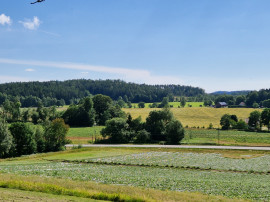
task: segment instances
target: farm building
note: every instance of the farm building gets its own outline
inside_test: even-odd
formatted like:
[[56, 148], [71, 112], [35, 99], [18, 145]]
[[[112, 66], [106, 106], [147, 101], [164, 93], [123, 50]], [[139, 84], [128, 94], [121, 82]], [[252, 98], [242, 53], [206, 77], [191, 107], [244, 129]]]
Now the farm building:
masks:
[[227, 103], [225, 102], [219, 102], [216, 104], [216, 108], [224, 108], [228, 107]]
[[246, 106], [245, 102], [242, 102], [238, 105], [242, 107]]

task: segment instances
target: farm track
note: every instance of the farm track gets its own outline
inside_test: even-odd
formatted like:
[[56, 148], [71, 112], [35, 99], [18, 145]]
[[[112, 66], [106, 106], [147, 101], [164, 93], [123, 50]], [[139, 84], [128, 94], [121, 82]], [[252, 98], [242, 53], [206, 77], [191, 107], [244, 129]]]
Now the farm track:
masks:
[[[166, 148], [170, 149], [168, 148], [178, 149], [176, 148], [183, 149], [210, 149], [229, 150], [253, 150], [266, 151], [270, 151], [270, 147], [257, 147], [237, 146], [217, 146], [197, 145], [129, 145], [111, 144], [82, 144], [84, 145], [80, 145], [81, 146], [87, 148], [93, 147], [94, 148], [104, 147], [104, 148], [108, 147], [123, 148]], [[68, 144], [67, 143], [66, 147], [78, 147], [79, 145]]]
[[103, 165], [118, 166], [137, 167], [159, 168], [167, 168], [176, 169], [189, 170], [208, 171], [214, 172], [233, 173], [248, 173], [264, 175], [269, 175], [270, 173], [270, 171], [266, 172], [261, 172], [255, 171], [249, 172], [251, 171], [230, 170], [217, 169], [205, 168], [196, 167], [184, 166], [172, 166], [166, 165], [164, 166], [160, 165], [156, 165], [138, 164], [118, 163], [116, 163], [96, 162], [86, 161], [88, 162], [83, 161], [69, 160], [60, 160], [54, 159], [56, 160], [51, 160], [43, 159], [50, 162], [64, 163], [79, 164], [86, 164]]

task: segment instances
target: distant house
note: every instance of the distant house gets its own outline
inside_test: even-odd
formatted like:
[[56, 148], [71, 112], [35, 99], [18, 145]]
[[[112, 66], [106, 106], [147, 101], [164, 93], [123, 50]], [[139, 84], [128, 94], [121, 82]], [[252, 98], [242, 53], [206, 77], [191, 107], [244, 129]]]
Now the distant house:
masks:
[[225, 102], [219, 102], [216, 104], [216, 108], [224, 108], [228, 107], [228, 104]]
[[242, 102], [238, 105], [242, 107], [246, 106], [245, 102]]

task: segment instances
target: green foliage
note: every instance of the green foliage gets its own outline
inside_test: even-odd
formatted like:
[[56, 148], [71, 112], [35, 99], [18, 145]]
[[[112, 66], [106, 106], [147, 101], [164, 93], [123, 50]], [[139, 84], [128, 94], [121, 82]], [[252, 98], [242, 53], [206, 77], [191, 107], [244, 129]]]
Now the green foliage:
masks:
[[181, 107], [185, 107], [186, 103], [186, 101], [185, 97], [181, 97], [181, 99], [180, 103]]
[[36, 127], [35, 135], [35, 139], [37, 146], [37, 152], [40, 153], [45, 152], [46, 147], [46, 143], [44, 135], [44, 131], [43, 127], [39, 126]]
[[265, 99], [262, 103], [263, 107], [270, 108], [270, 99], [266, 100]]
[[37, 150], [37, 145], [35, 139], [35, 135], [33, 131], [30, 127], [29, 124], [19, 122], [15, 122], [14, 124], [13, 122], [9, 128], [9, 129], [13, 137], [13, 141], [15, 146], [15, 151], [13, 151], [13, 153], [15, 156], [19, 156], [24, 155], [35, 153]]
[[56, 151], [63, 150], [66, 143], [67, 142], [66, 137], [67, 134], [69, 129], [69, 126], [65, 124], [64, 120], [62, 119], [54, 119], [45, 129], [44, 137], [45, 139], [46, 147], [46, 151]]
[[69, 107], [63, 115], [63, 120], [64, 118], [65, 122], [71, 126], [90, 127], [94, 125], [95, 117], [95, 112], [94, 112], [92, 99], [90, 97], [86, 97], [80, 101], [79, 105], [70, 105]]
[[262, 125], [263, 123], [266, 127], [267, 126], [269, 132], [270, 130], [270, 109], [268, 108], [266, 109], [264, 109], [261, 114], [261, 119]]
[[228, 130], [230, 128], [231, 124], [231, 115], [227, 114], [225, 114], [221, 117], [220, 124], [223, 130]]
[[166, 137], [167, 141], [168, 144], [172, 144], [176, 145], [180, 143], [180, 142], [184, 137], [184, 129], [180, 121], [176, 120], [172, 120], [166, 125], [165, 132]]
[[98, 94], [93, 97], [94, 108], [96, 115], [96, 121], [98, 125], [105, 125], [105, 122], [111, 118], [110, 115], [110, 114], [107, 110], [109, 109], [112, 104], [113, 101], [112, 100], [109, 96], [105, 96], [105, 95]]
[[146, 119], [146, 126], [145, 126], [147, 131], [150, 132], [151, 136], [151, 140], [158, 141], [164, 141], [166, 140], [165, 129], [166, 124], [172, 120], [173, 119], [173, 115], [171, 111], [167, 108], [162, 109], [164, 110], [155, 111], [151, 111]]
[[81, 79], [79, 80], [60, 81], [40, 82], [28, 82], [20, 83], [22, 82], [3, 84], [0, 85], [0, 104], [2, 104], [5, 99], [13, 100], [16, 96], [19, 97], [23, 107], [37, 107], [37, 103], [41, 101], [45, 107], [56, 105], [57, 106], [67, 104], [77, 104], [77, 99], [81, 99], [89, 95], [91, 91], [92, 95], [102, 94], [109, 96], [114, 100], [118, 100], [119, 96], [123, 97], [125, 102], [129, 101], [137, 103], [141, 101], [148, 102], [160, 102], [162, 98], [168, 96], [171, 98], [176, 95], [182, 95], [187, 97], [201, 95], [205, 95], [204, 89], [196, 88], [190, 86], [172, 85], [152, 85], [129, 83], [119, 80], [89, 80]]
[[106, 121], [106, 126], [101, 132], [102, 136], [104, 137], [108, 136], [111, 142], [114, 143], [126, 143], [130, 141], [130, 134], [128, 130], [128, 126], [129, 127], [125, 119], [121, 118], [113, 118], [113, 119]]
[[165, 108], [169, 107], [169, 98], [168, 97], [164, 97], [161, 103], [161, 105], [160, 103], [158, 107], [161, 108]]
[[257, 111], [254, 111], [250, 113], [248, 124], [250, 128], [251, 129], [256, 130], [260, 130], [261, 128], [261, 112]]
[[139, 102], [138, 105], [139, 108], [145, 108], [145, 102]]
[[144, 129], [142, 130], [140, 130], [136, 133], [134, 143], [146, 143], [150, 142], [150, 133], [148, 132]]
[[242, 130], [247, 130], [248, 128], [248, 124], [244, 121], [241, 119], [237, 122], [236, 123], [234, 127], [235, 129]]
[[2, 120], [0, 120], [0, 158], [4, 157], [9, 155], [9, 151], [10, 151], [13, 145], [13, 140], [12, 135], [11, 135], [9, 130], [8, 129], [8, 125]]

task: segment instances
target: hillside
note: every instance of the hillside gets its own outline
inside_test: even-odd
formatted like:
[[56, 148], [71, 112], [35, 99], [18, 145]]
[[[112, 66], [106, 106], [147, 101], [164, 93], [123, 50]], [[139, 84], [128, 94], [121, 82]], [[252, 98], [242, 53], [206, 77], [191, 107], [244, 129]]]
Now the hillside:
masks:
[[28, 97], [33, 96], [41, 99], [46, 97], [53, 98], [59, 100], [64, 99], [66, 104], [70, 104], [71, 99], [79, 99], [84, 97], [90, 94], [102, 94], [110, 96], [112, 99], [116, 100], [121, 96], [125, 101], [138, 102], [142, 101], [147, 102], [160, 102], [162, 98], [169, 95], [182, 96], [186, 96], [188, 97], [193, 96], [204, 95], [205, 93], [204, 89], [189, 86], [173, 85], [149, 85], [143, 84], [129, 83], [119, 80], [90, 80], [81, 79], [77, 80], [58, 81], [38, 82], [20, 82], [0, 84], [0, 102], [1, 100], [1, 96], [11, 96]]

